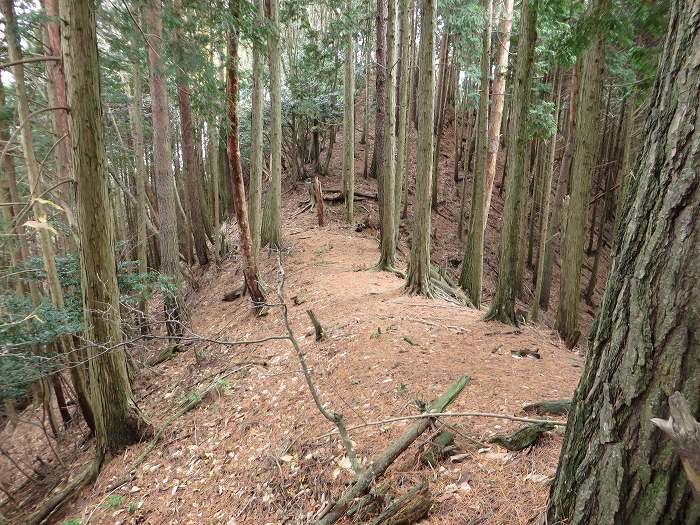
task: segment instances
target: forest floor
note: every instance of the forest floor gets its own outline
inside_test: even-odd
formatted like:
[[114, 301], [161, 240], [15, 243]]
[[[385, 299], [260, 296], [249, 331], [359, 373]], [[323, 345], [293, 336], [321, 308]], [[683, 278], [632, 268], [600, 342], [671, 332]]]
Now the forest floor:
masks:
[[[242, 283], [236, 238], [230, 239], [234, 255], [197, 276], [199, 288], [189, 296], [192, 337], [203, 336], [166, 363], [142, 371], [134, 383], [137, 401], [156, 429], [198, 392], [213, 385], [198, 407], [174, 420], [130, 482], [113, 489], [148, 444], [134, 445], [105, 465], [97, 481], [51, 517], [50, 523], [95, 524], [242, 524], [305, 523], [354, 479], [338, 437], [325, 435], [334, 428], [315, 407], [291, 345], [285, 340], [242, 346], [219, 344], [213, 341], [247, 340], [285, 334], [283, 320], [276, 307], [260, 319], [250, 310], [248, 298], [222, 303], [222, 296]], [[283, 198], [285, 294], [291, 325], [304, 351], [324, 404], [345, 416], [350, 426], [419, 412], [415, 400], [432, 401], [465, 373], [472, 380], [449, 410], [493, 412], [523, 416], [523, 403], [571, 397], [584, 363], [581, 351], [567, 350], [552, 329], [558, 288], [558, 266], [554, 270], [551, 307], [539, 325], [527, 324], [519, 329], [482, 319], [485, 312], [441, 301], [405, 296], [401, 278], [371, 270], [378, 259], [377, 203], [371, 199], [356, 203], [356, 223], [366, 226], [344, 225], [342, 204], [326, 205], [326, 227], [316, 227], [314, 212], [299, 213], [307, 194], [301, 183], [286, 189]], [[421, 478], [428, 479], [434, 502], [425, 524], [481, 523], [487, 525], [528, 524], [544, 509], [562, 441], [561, 430], [550, 431], [538, 444], [516, 454], [487, 443], [491, 435], [510, 432], [524, 424], [502, 419], [465, 417], [439, 421], [391, 466], [385, 478], [400, 494]], [[15, 503], [5, 499], [0, 512], [16, 523], [52, 491], [56, 491], [92, 457], [92, 442], [84, 443], [85, 428], [77, 426], [52, 442], [55, 453], [47, 449], [41, 407], [28, 407], [16, 429], [8, 425], [0, 433], [1, 448], [42, 481], [31, 484], [0, 456], [0, 488], [14, 492]], [[439, 212], [433, 214], [433, 262], [456, 274], [463, 249], [455, 234], [460, 194], [452, 179], [452, 145], [449, 131], [444, 138]], [[359, 455], [366, 461], [389, 445], [413, 421], [403, 421], [350, 431]], [[486, 235], [485, 302], [489, 300], [495, 287], [502, 200], [496, 193]], [[460, 459], [428, 468], [417, 459], [431, 437], [444, 427], [454, 432]], [[274, 302], [278, 278], [277, 254], [263, 254], [260, 263], [269, 301]], [[325, 188], [340, 187], [340, 136], [328, 175], [321, 178]], [[356, 153], [357, 190], [376, 193], [376, 181], [361, 179], [363, 151], [360, 144]], [[411, 221], [410, 206], [398, 252], [398, 267], [406, 268]], [[313, 309], [326, 331], [326, 340], [316, 342], [306, 310]], [[580, 349], [590, 328], [593, 310], [582, 303]], [[164, 343], [153, 340], [133, 354], [140, 361], [158, 352]], [[594, 300], [600, 301], [609, 261], [606, 256]], [[538, 351], [540, 359], [513, 357], [516, 350]], [[156, 299], [149, 307], [156, 318], [162, 318], [162, 306]], [[413, 159], [409, 160], [409, 178], [414, 179]], [[585, 267], [581, 285], [588, 283]]]

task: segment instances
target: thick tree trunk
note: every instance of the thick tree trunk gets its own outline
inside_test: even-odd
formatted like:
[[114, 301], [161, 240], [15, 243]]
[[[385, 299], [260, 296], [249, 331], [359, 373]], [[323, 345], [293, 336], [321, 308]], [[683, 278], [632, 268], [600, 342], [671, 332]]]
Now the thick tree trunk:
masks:
[[[248, 213], [250, 224], [251, 240], [253, 253], [256, 259], [259, 255], [261, 244], [262, 217], [261, 208], [262, 183], [263, 171], [263, 104], [264, 100], [263, 83], [264, 66], [263, 61], [263, 54], [256, 41], [254, 42], [252, 51], [253, 65], [252, 109], [250, 167], [250, 173], [248, 199]], [[255, 0], [256, 16], [257, 27], [264, 28], [264, 7], [263, 0]]]
[[369, 141], [368, 136], [370, 108], [370, 81], [369, 72], [371, 68], [371, 28], [371, 16], [367, 15], [367, 28], [365, 46], [365, 75], [364, 79], [365, 85], [365, 89], [363, 119], [363, 139], [359, 142], [364, 145], [363, 178], [368, 178], [369, 174]]
[[[178, 200], [173, 172], [168, 109], [168, 101], [163, 60], [165, 48], [162, 36], [162, 21], [161, 4], [159, 0], [151, 0], [143, 7], [148, 31], [149, 86], [152, 104], [153, 150], [153, 164], [157, 194], [158, 212], [159, 216], [161, 273], [171, 279], [177, 288], [180, 284], [177, 212]], [[164, 305], [168, 335], [178, 337], [182, 332], [183, 306], [179, 290], [176, 290], [165, 298]]]
[[382, 160], [383, 160], [382, 173], [379, 182], [383, 190], [381, 196], [383, 207], [380, 250], [379, 270], [393, 271], [395, 267], [395, 256], [396, 242], [394, 209], [395, 205], [395, 147], [396, 143], [395, 126], [395, 76], [396, 68], [395, 64], [396, 10], [396, 0], [386, 0], [387, 6], [387, 16], [385, 86], [385, 107]]
[[269, 245], [273, 247], [280, 247], [282, 241], [281, 218], [281, 154], [282, 132], [281, 93], [281, 64], [279, 39], [280, 35], [278, 0], [266, 0], [271, 31], [268, 37], [271, 117], [270, 128], [270, 176], [271, 182], [267, 195], [263, 218], [261, 238], [261, 245]]
[[[353, 31], [347, 31], [346, 40], [344, 78], [344, 110], [343, 133], [343, 176], [345, 203], [345, 219], [348, 224], [352, 224], [354, 219], [354, 198], [355, 176], [354, 148], [355, 130], [355, 112], [354, 101], [355, 81]], [[350, 3], [347, 10], [351, 9]]]
[[563, 448], [547, 511], [548, 522], [575, 525], [692, 525], [700, 521], [700, 504], [692, 501], [691, 486], [672, 442], [651, 422], [651, 418], [667, 416], [669, 396], [678, 390], [687, 398], [689, 412], [696, 420], [700, 415], [700, 336], [700, 279], [697, 262], [700, 255], [700, 231], [697, 220], [700, 213], [700, 130], [697, 125], [700, 76], [696, 58], [700, 43], [700, 3], [677, 0], [671, 3], [668, 32], [651, 98], [651, 110], [645, 125], [642, 148], [630, 181], [629, 193], [614, 250], [612, 267], [603, 300], [592, 332], [587, 362], [569, 414]]
[[61, 0], [60, 6], [62, 25], [63, 56], [67, 80], [68, 101], [70, 105], [70, 129], [74, 144], [73, 155], [77, 187], [77, 207], [80, 226], [81, 284], [85, 322], [84, 339], [88, 344], [90, 383], [90, 398], [95, 419], [98, 455], [121, 450], [125, 446], [137, 442], [150, 433], [151, 429], [136, 406], [127, 373], [126, 358], [122, 344], [119, 300], [114, 249], [114, 228], [112, 222], [102, 118], [95, 14], [96, 4], [90, 0]]
[[531, 75], [534, 51], [537, 38], [537, 23], [539, 0], [523, 0], [520, 18], [521, 22], [514, 90], [514, 96], [509, 125], [509, 138], [511, 145], [508, 149], [508, 166], [506, 195], [503, 224], [500, 242], [500, 258], [496, 294], [487, 318], [514, 325], [518, 324], [515, 313], [515, 299], [521, 284], [518, 278], [518, 268], [521, 244], [523, 207], [526, 205], [527, 189], [525, 185], [528, 148], [530, 141], [528, 134], [528, 114], [530, 99]]
[[[236, 214], [240, 234], [241, 252], [243, 256], [243, 271], [245, 278], [245, 283], [255, 308], [260, 310], [265, 300], [258, 283], [256, 255], [253, 249], [247, 211], [245, 188], [240, 158], [238, 104], [239, 90], [238, 67], [238, 40], [237, 29], [229, 29], [228, 42], [227, 83], [227, 111], [229, 122], [227, 137], [228, 158], [230, 167], [231, 183], [234, 195]], [[240, 0], [231, 0], [229, 8], [236, 24], [240, 23]]]
[[[175, 28], [175, 40], [177, 60], [179, 64], [177, 71], [177, 90], [180, 116], [182, 139], [182, 149], [185, 174], [184, 178], [188, 196], [190, 217], [196, 255], [200, 266], [205, 267], [209, 265], [209, 257], [203, 211], [200, 202], [200, 195], [203, 190], [202, 182], [199, 178], [196, 163], [195, 147], [193, 137], [193, 127], [189, 88], [185, 71], [185, 56], [181, 23]], [[174, 0], [174, 14], [176, 18], [182, 18], [182, 0]]]
[[479, 140], [474, 179], [473, 206], [471, 210], [469, 227], [462, 270], [459, 284], [475, 307], [479, 309], [481, 304], [484, 240], [486, 213], [485, 209], [488, 171], [487, 158], [489, 146], [488, 134], [489, 124], [488, 120], [489, 104], [489, 84], [491, 65], [491, 23], [493, 12], [493, 0], [484, 0], [484, 28], [482, 38], [482, 45], [479, 110], [477, 127]]
[[[580, 299], [580, 277], [583, 261], [585, 237], [592, 178], [598, 141], [598, 131], [600, 110], [601, 86], [605, 56], [605, 35], [598, 32], [590, 46], [584, 53], [579, 95], [576, 142], [573, 156], [570, 192], [571, 197], [566, 222], [566, 230], [561, 252], [560, 296], [556, 327], [561, 337], [570, 346], [574, 346], [578, 331], [578, 315]], [[598, 15], [607, 9], [607, 0], [595, 0], [591, 7], [594, 14]]]
[[418, 130], [416, 160], [416, 198], [411, 249], [406, 282], [406, 291], [411, 294], [432, 295], [430, 276], [431, 271], [430, 254], [431, 226], [431, 178], [433, 146], [434, 96], [434, 66], [433, 62], [436, 0], [421, 0], [420, 4], [421, 34], [419, 56], [420, 75], [419, 80], [419, 88], [416, 106], [418, 121]]

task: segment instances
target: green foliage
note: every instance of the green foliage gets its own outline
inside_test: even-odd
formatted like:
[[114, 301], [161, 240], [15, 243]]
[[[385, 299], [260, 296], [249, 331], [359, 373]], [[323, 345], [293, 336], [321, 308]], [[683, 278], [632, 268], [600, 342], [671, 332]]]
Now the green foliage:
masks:
[[110, 495], [104, 503], [104, 507], [107, 509], [114, 509], [119, 507], [123, 504], [124, 496], [120, 495]]
[[62, 522], [61, 525], [81, 525], [82, 521], [82, 519], [80, 518], [71, 518], [73, 519], [69, 519]]
[[[64, 356], [57, 356], [54, 345], [61, 337], [78, 335], [84, 330], [79, 259], [76, 253], [55, 257], [59, 280], [64, 293], [64, 307], [60, 309], [55, 307], [48, 296], [44, 296], [36, 307], [29, 296], [18, 296], [13, 289], [4, 289], [0, 297], [0, 398], [14, 398], [24, 396], [29, 386], [43, 376], [65, 366]], [[141, 300], [147, 299], [157, 292], [165, 295], [174, 293], [176, 287], [171, 278], [154, 273], [138, 274], [133, 271], [138, 264], [133, 261], [118, 262], [118, 282], [121, 303], [136, 308]], [[42, 286], [46, 278], [42, 258], [34, 257], [27, 260], [22, 267], [12, 269], [12, 273], [18, 273], [25, 285], [32, 281]]]

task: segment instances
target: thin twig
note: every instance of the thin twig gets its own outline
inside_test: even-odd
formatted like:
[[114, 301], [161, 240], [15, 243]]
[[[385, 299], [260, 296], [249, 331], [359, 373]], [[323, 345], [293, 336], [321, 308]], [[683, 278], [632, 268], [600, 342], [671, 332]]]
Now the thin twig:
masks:
[[[485, 412], [442, 412], [440, 413], [430, 413], [409, 415], [390, 418], [347, 427], [347, 431], [367, 427], [380, 426], [391, 423], [407, 420], [438, 417], [481, 417], [503, 419], [534, 424], [540, 424], [544, 423], [559, 426], [566, 426], [566, 422], [544, 419], [535, 419], [519, 417], [506, 414], [491, 413]], [[321, 439], [333, 435], [336, 431], [331, 431], [315, 439]]]

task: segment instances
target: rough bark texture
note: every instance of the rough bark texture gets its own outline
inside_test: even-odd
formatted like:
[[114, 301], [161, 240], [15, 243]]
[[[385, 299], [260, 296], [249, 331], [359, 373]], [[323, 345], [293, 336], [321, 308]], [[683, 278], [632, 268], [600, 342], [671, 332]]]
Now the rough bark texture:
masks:
[[700, 2], [672, 1], [668, 31], [643, 135], [644, 141], [630, 181], [629, 193], [614, 250], [613, 261], [603, 301], [591, 335], [588, 359], [569, 415], [563, 449], [547, 512], [549, 523], [600, 525], [695, 524], [700, 520], [700, 506], [692, 502], [691, 488], [672, 442], [651, 422], [651, 417], [666, 417], [670, 395], [675, 391], [683, 393], [696, 420], [700, 414], [700, 276], [697, 262], [700, 255], [700, 137], [698, 99], [700, 95], [700, 70], [697, 66], [697, 51], [700, 47]]
[[485, 192], [486, 198], [484, 228], [486, 228], [495, 178], [498, 154], [500, 143], [500, 132], [503, 119], [503, 112], [504, 106], [510, 44], [510, 37], [513, 21], [513, 0], [504, 0], [502, 15], [502, 22], [500, 30], [498, 52], [495, 67], [495, 77], [492, 90], [492, 104], [489, 119], [488, 146], [487, 171]]
[[[605, 56], [605, 35], [598, 31], [584, 54], [581, 73], [577, 122], [576, 144], [573, 155], [570, 191], [570, 201], [561, 253], [561, 279], [559, 304], [556, 327], [562, 339], [571, 347], [578, 331], [578, 315], [580, 299], [580, 275], [583, 262], [586, 227], [593, 172], [597, 147], [601, 97], [601, 85]], [[606, 8], [608, 0], [596, 0], [591, 7], [593, 16], [599, 16]]]
[[[189, 204], [190, 217], [196, 255], [200, 266], [205, 267], [209, 264], [209, 257], [203, 212], [199, 197], [203, 190], [203, 185], [198, 177], [193, 136], [192, 111], [191, 106], [189, 88], [185, 71], [184, 49], [182, 24], [178, 23], [175, 32], [175, 40], [177, 60], [179, 64], [177, 70], [177, 89], [182, 138], [182, 150], [184, 162], [185, 182]], [[182, 16], [182, 0], [174, 0], [174, 14], [179, 20]]]
[[120, 310], [114, 249], [114, 228], [112, 222], [102, 116], [95, 16], [96, 4], [90, 0], [61, 0], [60, 7], [62, 24], [63, 56], [67, 79], [68, 101], [70, 105], [70, 129], [73, 140], [74, 171], [77, 181], [77, 205], [80, 228], [81, 285], [85, 323], [84, 339], [89, 345], [90, 399], [95, 419], [98, 454], [115, 451], [140, 440], [152, 430], [143, 418], [134, 401], [128, 376], [125, 353], [121, 344]]
[[416, 197], [411, 248], [406, 285], [407, 293], [424, 295], [428, 296], [432, 295], [430, 278], [431, 268], [430, 260], [431, 210], [431, 177], [433, 146], [434, 92], [434, 66], [433, 61], [436, 0], [421, 0], [421, 35], [419, 53], [420, 76], [416, 107], [418, 122], [418, 133], [416, 159]]
[[515, 300], [520, 284], [517, 271], [521, 241], [523, 208], [526, 204], [527, 192], [525, 185], [527, 164], [529, 160], [528, 114], [530, 97], [531, 74], [535, 44], [537, 39], [537, 20], [539, 0], [523, 0], [520, 18], [521, 22], [514, 90], [514, 96], [509, 125], [509, 139], [512, 145], [508, 149], [508, 164], [506, 178], [506, 194], [502, 232], [500, 242], [500, 256], [497, 287], [495, 298], [486, 319], [495, 319], [513, 325], [518, 325], [515, 310]]
[[[246, 203], [246, 196], [240, 157], [238, 104], [239, 90], [238, 67], [238, 37], [235, 29], [230, 29], [228, 37], [227, 92], [227, 111], [229, 122], [227, 137], [228, 159], [230, 168], [231, 186], [233, 190], [236, 218], [238, 223], [240, 235], [241, 251], [243, 258], [243, 271], [247, 288], [254, 306], [259, 309], [264, 302], [264, 298], [258, 283], [256, 258], [252, 243]], [[240, 10], [239, 0], [231, 0], [230, 6], [231, 16], [239, 24]]]
[[394, 209], [395, 163], [395, 147], [396, 143], [395, 126], [395, 59], [396, 15], [396, 0], [386, 0], [387, 6], [386, 57], [384, 102], [385, 106], [382, 161], [383, 161], [380, 183], [382, 187], [381, 200], [383, 206], [380, 251], [380, 259], [377, 269], [394, 271], [396, 244]]
[[482, 38], [482, 46], [479, 107], [477, 130], [479, 139], [474, 179], [473, 206], [471, 212], [463, 265], [459, 284], [475, 307], [479, 310], [481, 303], [485, 222], [486, 220], [486, 198], [488, 170], [487, 160], [489, 145], [488, 135], [489, 89], [489, 81], [491, 66], [491, 25], [493, 6], [492, 0], [484, 0], [484, 28]]
[[[254, 41], [252, 53], [253, 63], [252, 67], [253, 81], [252, 97], [251, 151], [249, 187], [248, 198], [248, 211], [253, 252], [255, 257], [259, 257], [261, 242], [261, 231], [262, 225], [261, 200], [263, 168], [263, 103], [264, 99], [263, 86], [263, 75], [264, 71], [263, 56], [258, 44]], [[264, 7], [263, 0], [255, 0], [256, 20], [258, 27], [264, 27]]]
[[[345, 219], [348, 224], [353, 224], [354, 208], [355, 164], [354, 159], [355, 115], [354, 98], [355, 82], [353, 32], [349, 30], [346, 39], [344, 81], [344, 110], [343, 133], [343, 175], [345, 206]], [[347, 9], [350, 10], [350, 4]]]
[[[179, 257], [177, 215], [177, 197], [173, 173], [168, 110], [168, 102], [163, 59], [165, 51], [162, 36], [162, 23], [161, 4], [159, 0], [151, 0], [143, 7], [148, 29], [149, 86], [152, 104], [153, 150], [153, 167], [155, 178], [158, 207], [160, 235], [160, 270], [162, 274], [171, 278], [175, 286], [179, 286]], [[182, 329], [180, 323], [182, 307], [179, 294], [176, 290], [164, 303], [168, 333], [172, 336], [181, 335]]]
[[282, 132], [281, 93], [281, 63], [279, 41], [279, 23], [278, 0], [267, 0], [269, 21], [271, 33], [268, 37], [268, 44], [270, 87], [271, 119], [270, 128], [270, 175], [271, 181], [267, 196], [263, 217], [261, 245], [270, 245], [274, 247], [279, 247], [282, 241], [281, 224], [281, 154]]

